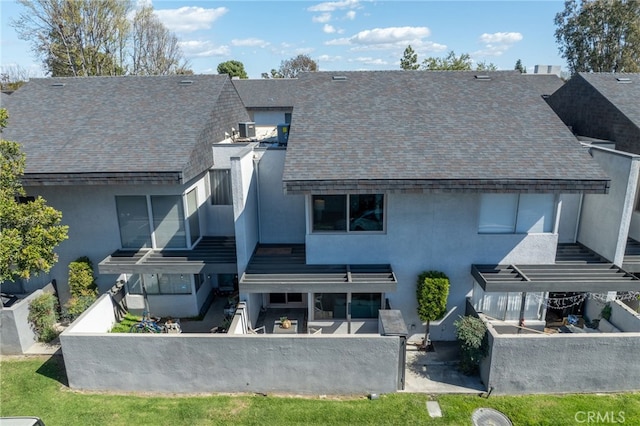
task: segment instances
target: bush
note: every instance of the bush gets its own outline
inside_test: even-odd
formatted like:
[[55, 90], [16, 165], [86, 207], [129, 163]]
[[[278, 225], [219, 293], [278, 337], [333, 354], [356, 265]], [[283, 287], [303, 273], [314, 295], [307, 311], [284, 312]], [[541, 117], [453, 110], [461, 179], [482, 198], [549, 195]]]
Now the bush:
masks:
[[92, 263], [88, 257], [81, 257], [69, 264], [69, 280], [68, 282], [71, 294], [71, 297], [64, 306], [62, 310], [62, 315], [65, 320], [72, 322], [82, 314], [97, 298], [97, 288]]
[[29, 308], [28, 320], [32, 325], [32, 327], [39, 341], [44, 342], [49, 342], [57, 337], [58, 333], [55, 328], [55, 324], [57, 321], [57, 299], [53, 294], [45, 293], [30, 301]]
[[463, 316], [454, 322], [456, 329], [456, 336], [461, 344], [461, 353], [460, 370], [465, 374], [470, 375], [475, 374], [478, 370], [480, 362], [488, 353], [488, 342], [486, 337], [487, 331], [485, 324], [479, 318], [471, 316]]
[[72, 297], [91, 296], [97, 297], [97, 286], [95, 282], [95, 278], [92, 263], [88, 257], [80, 257], [69, 264], [69, 278], [68, 282], [71, 294]]

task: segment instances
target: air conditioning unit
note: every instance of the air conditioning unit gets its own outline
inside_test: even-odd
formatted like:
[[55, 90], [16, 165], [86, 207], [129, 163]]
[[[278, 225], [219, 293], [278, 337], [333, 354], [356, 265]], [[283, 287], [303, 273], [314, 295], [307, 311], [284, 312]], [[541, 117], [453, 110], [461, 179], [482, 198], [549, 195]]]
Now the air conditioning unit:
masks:
[[290, 126], [291, 125], [287, 123], [285, 124], [278, 124], [277, 127], [278, 144], [281, 145], [287, 145], [288, 141]]
[[239, 123], [239, 137], [242, 138], [252, 138], [256, 136], [256, 133], [255, 122], [243, 122]]

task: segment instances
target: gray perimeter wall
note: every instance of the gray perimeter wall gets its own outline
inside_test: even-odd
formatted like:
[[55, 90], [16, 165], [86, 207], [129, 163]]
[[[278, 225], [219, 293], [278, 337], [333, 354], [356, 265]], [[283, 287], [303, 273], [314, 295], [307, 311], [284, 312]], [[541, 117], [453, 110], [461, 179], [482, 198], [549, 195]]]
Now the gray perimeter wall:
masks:
[[607, 392], [640, 390], [640, 363], [637, 358], [640, 351], [640, 333], [559, 334], [543, 335], [532, 334], [512, 335], [498, 335], [492, 326], [488, 323], [490, 352], [481, 365], [481, 379], [494, 394]]
[[112, 334], [103, 332], [114, 322], [111, 300], [104, 294], [99, 300], [64, 332], [60, 337], [70, 387], [76, 389], [191, 393], [198, 392], [264, 392], [314, 394], [339, 394], [388, 393], [397, 391], [400, 338], [395, 336], [361, 335], [235, 335], [213, 334]]
[[3, 355], [15, 355], [22, 354], [36, 342], [36, 337], [28, 321], [29, 303], [38, 296], [44, 293], [54, 293], [55, 291], [52, 285], [50, 284], [40, 290], [35, 291], [25, 298], [18, 301], [12, 306], [8, 308], [2, 308], [0, 311], [0, 353]]

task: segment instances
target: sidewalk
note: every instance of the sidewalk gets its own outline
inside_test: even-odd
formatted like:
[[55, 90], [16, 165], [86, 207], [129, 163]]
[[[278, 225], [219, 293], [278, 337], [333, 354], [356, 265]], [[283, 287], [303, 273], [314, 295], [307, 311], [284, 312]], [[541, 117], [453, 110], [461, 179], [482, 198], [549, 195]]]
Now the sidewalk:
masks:
[[457, 366], [459, 359], [459, 347], [457, 342], [432, 342], [436, 351], [428, 352], [419, 350], [414, 346], [407, 346], [406, 355], [405, 382], [405, 389], [401, 392], [420, 393], [480, 393], [486, 390], [478, 376], [467, 376], [458, 371]]

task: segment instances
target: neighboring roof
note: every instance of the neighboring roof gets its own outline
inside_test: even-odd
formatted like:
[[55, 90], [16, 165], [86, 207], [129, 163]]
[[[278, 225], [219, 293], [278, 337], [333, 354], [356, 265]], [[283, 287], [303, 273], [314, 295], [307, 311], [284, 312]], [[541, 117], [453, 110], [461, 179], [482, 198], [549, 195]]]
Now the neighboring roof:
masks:
[[540, 86], [557, 80], [540, 80], [514, 72], [483, 72], [489, 79], [477, 78], [478, 72], [377, 71], [373, 72], [326, 72], [304, 73], [299, 77], [300, 90], [294, 104], [295, 116], [291, 125], [283, 178], [287, 193], [332, 193], [384, 191], [415, 192], [428, 191], [491, 192], [607, 192], [609, 179], [542, 98]]
[[232, 81], [238, 92], [245, 106], [250, 109], [263, 108], [292, 108], [297, 91], [297, 79], [292, 79], [278, 78], [276, 79], [233, 79]]
[[197, 176], [212, 165], [211, 144], [221, 141], [236, 123], [247, 119], [248, 115], [227, 75], [193, 75], [189, 76], [145, 76], [31, 79], [28, 83], [12, 94], [9, 109], [10, 121], [2, 137], [21, 143], [27, 158], [25, 184], [120, 183], [183, 183]]
[[522, 74], [522, 76], [530, 79], [527, 83], [533, 87], [537, 88], [537, 90], [540, 95], [547, 96], [551, 95], [558, 89], [563, 86], [564, 82], [561, 78], [554, 74]]
[[579, 76], [585, 80], [618, 109], [631, 121], [640, 129], [640, 73], [579, 73]]

